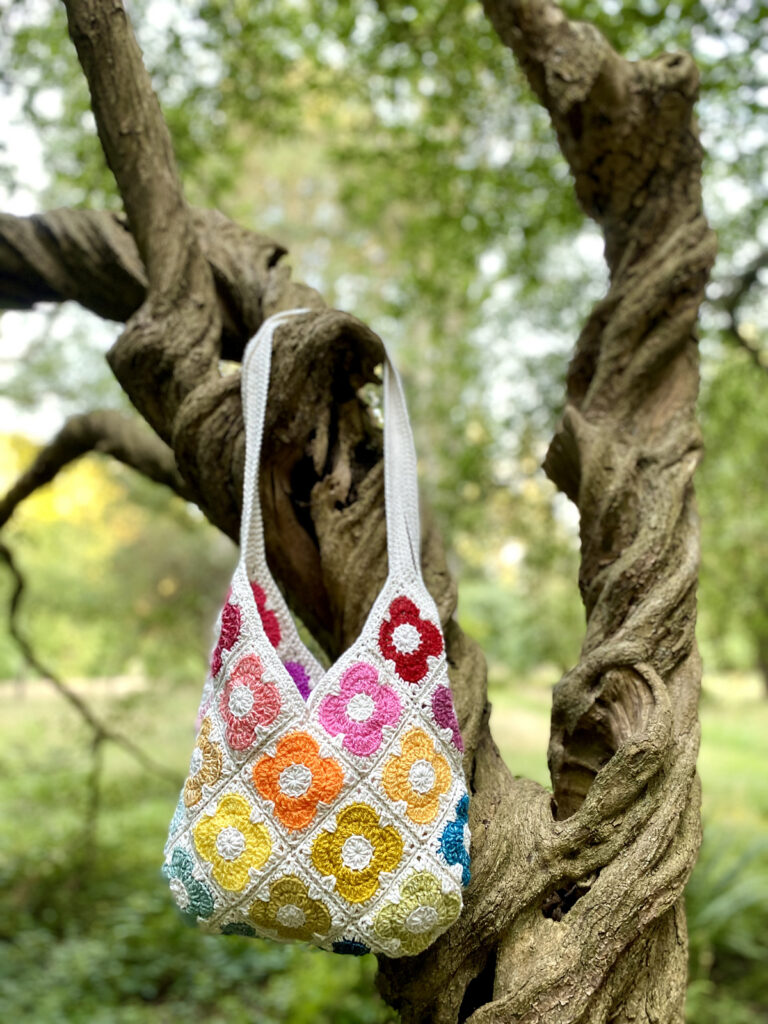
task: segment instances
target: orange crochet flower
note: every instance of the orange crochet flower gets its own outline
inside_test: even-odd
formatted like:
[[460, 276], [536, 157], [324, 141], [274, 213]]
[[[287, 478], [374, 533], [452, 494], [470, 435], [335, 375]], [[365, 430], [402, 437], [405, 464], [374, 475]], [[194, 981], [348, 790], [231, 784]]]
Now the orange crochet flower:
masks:
[[419, 729], [412, 729], [402, 739], [402, 754], [391, 757], [384, 768], [382, 782], [384, 790], [393, 801], [402, 800], [406, 802], [406, 813], [414, 823], [423, 824], [433, 821], [438, 811], [440, 795], [448, 791], [451, 781], [450, 768], [445, 758], [436, 751], [432, 740], [427, 733]]
[[335, 832], [323, 831], [314, 839], [311, 856], [313, 864], [322, 874], [335, 876], [336, 889], [344, 899], [354, 903], [361, 903], [371, 898], [378, 889], [380, 873], [394, 870], [402, 858], [403, 838], [394, 826], [381, 827], [378, 813], [366, 803], [356, 803], [346, 807], [337, 815]]
[[342, 768], [334, 758], [320, 758], [318, 742], [307, 733], [297, 732], [284, 737], [279, 741], [274, 758], [265, 754], [252, 769], [253, 784], [259, 793], [274, 804], [276, 816], [287, 828], [296, 831], [306, 828], [314, 818], [320, 801], [329, 805], [341, 790], [344, 778]]

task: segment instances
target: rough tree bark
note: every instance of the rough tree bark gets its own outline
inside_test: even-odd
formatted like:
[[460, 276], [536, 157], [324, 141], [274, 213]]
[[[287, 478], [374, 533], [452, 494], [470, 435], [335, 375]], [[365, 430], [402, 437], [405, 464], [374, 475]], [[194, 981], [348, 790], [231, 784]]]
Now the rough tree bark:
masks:
[[[580, 508], [582, 554], [580, 584], [588, 621], [581, 658], [555, 689], [549, 755], [554, 793], [507, 773], [489, 732], [484, 658], [453, 620], [455, 592], [436, 531], [428, 519], [423, 538], [424, 576], [440, 608], [472, 792], [473, 874], [462, 918], [435, 946], [417, 958], [380, 962], [379, 988], [407, 1022], [549, 1022], [682, 1022], [686, 971], [686, 933], [682, 894], [700, 843], [697, 704], [700, 670], [694, 635], [698, 540], [692, 481], [701, 445], [693, 411], [698, 385], [695, 321], [715, 249], [700, 206], [701, 155], [692, 111], [697, 91], [697, 69], [683, 53], [632, 64], [620, 58], [591, 26], [569, 22], [550, 0], [485, 0], [485, 8], [503, 42], [512, 47], [553, 123], [583, 208], [603, 229], [612, 282], [578, 339], [568, 378], [567, 409], [546, 458], [546, 472]], [[165, 125], [120, 0], [66, 0], [71, 34], [89, 84], [101, 142], [124, 201], [127, 217], [63, 210], [30, 218], [0, 217], [0, 302], [23, 309], [40, 300], [74, 299], [101, 315], [127, 321], [108, 362], [139, 412], [173, 453], [186, 490], [217, 526], [236, 538], [244, 461], [238, 375], [220, 376], [219, 357], [236, 358], [265, 315], [301, 304], [312, 311], [280, 328], [276, 341], [262, 485], [270, 562], [292, 605], [333, 657], [353, 641], [386, 573], [380, 433], [358, 393], [382, 355], [378, 338], [354, 317], [325, 307], [320, 295], [290, 279], [280, 246], [214, 214], [190, 211], [183, 198]]]

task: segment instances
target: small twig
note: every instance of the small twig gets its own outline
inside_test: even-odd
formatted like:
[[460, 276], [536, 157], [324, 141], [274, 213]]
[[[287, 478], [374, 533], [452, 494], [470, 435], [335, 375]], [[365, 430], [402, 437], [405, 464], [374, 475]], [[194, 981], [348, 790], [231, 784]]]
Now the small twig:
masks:
[[96, 748], [104, 741], [112, 742], [123, 749], [147, 771], [177, 785], [182, 782], [176, 774], [157, 762], [127, 737], [108, 726], [97, 717], [87, 703], [59, 677], [39, 660], [28, 641], [18, 628], [17, 615], [24, 589], [24, 579], [5, 543], [0, 542], [0, 557], [7, 563], [14, 580], [14, 586], [9, 605], [8, 623], [10, 634], [30, 667], [50, 683], [86, 723], [93, 733], [93, 743]]

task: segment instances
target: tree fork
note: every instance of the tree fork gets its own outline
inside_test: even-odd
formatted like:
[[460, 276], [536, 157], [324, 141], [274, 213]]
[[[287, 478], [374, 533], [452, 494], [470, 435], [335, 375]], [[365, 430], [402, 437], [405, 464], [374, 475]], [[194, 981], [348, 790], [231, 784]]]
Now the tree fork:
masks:
[[[472, 791], [473, 875], [460, 921], [421, 957], [380, 962], [379, 987], [407, 1022], [650, 1023], [682, 1021], [686, 947], [682, 893], [699, 845], [697, 698], [701, 674], [693, 636], [698, 546], [692, 479], [701, 446], [693, 412], [698, 382], [694, 329], [715, 247], [701, 212], [699, 147], [692, 113], [697, 87], [695, 67], [684, 54], [631, 64], [620, 59], [592, 27], [569, 22], [549, 0], [486, 0], [486, 9], [504, 42], [511, 45], [552, 119], [583, 207], [603, 228], [612, 285], [581, 333], [569, 373], [567, 409], [546, 459], [547, 474], [579, 505], [583, 560], [579, 579], [589, 621], [581, 658], [555, 690], [549, 757], [555, 797], [533, 782], [510, 777], [489, 734], [484, 659], [452, 619], [456, 599], [437, 533], [428, 520], [423, 539], [424, 576], [440, 608]], [[110, 355], [110, 364], [139, 411], [171, 447], [188, 487], [212, 521], [236, 537], [243, 457], [239, 378], [218, 375], [222, 340], [277, 309], [304, 304], [313, 310], [278, 330], [262, 480], [270, 560], [293, 605], [333, 655], [353, 641], [386, 572], [380, 436], [357, 392], [382, 355], [377, 337], [353, 317], [325, 308], [320, 297], [273, 273], [282, 250], [234, 289], [221, 288], [181, 192], [164, 123], [121, 3], [68, 0], [71, 30], [90, 84], [99, 133], [126, 205], [128, 221], [144, 270], [143, 301]], [[31, 302], [30, 263], [0, 244], [1, 296], [14, 292], [6, 267], [16, 259], [20, 306]]]

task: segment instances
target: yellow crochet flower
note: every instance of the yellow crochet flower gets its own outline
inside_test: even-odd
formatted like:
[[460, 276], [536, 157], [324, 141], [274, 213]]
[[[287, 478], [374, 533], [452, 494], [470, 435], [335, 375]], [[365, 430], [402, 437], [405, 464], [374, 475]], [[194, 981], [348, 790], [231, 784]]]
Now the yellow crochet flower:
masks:
[[185, 783], [183, 796], [185, 805], [189, 807], [198, 803], [202, 796], [203, 784], [212, 785], [220, 779], [222, 768], [222, 752], [220, 744], [213, 742], [209, 739], [212, 726], [210, 718], [206, 717], [202, 722], [193, 753], [190, 773]]
[[251, 806], [240, 794], [230, 793], [222, 797], [213, 816], [204, 816], [194, 830], [194, 839], [197, 850], [204, 859], [211, 863], [213, 877], [223, 889], [234, 892], [242, 890], [248, 882], [250, 868], [260, 869], [269, 858], [272, 846], [268, 829], [263, 823], [255, 824], [250, 820]]
[[378, 888], [380, 873], [394, 870], [402, 859], [403, 843], [401, 835], [393, 826], [382, 827], [377, 813], [368, 804], [356, 803], [345, 808], [337, 815], [335, 832], [323, 831], [315, 840], [312, 847], [312, 863], [322, 874], [335, 876], [337, 892], [351, 903], [362, 903], [371, 898]]
[[409, 955], [418, 954], [428, 947], [434, 939], [449, 927], [459, 916], [462, 903], [460, 895], [455, 892], [443, 893], [438, 879], [428, 871], [421, 871], [411, 875], [400, 890], [400, 902], [386, 905], [377, 914], [374, 924], [375, 933], [383, 940], [397, 939], [403, 952]]
[[384, 768], [382, 782], [384, 790], [393, 801], [402, 800], [406, 802], [406, 813], [413, 822], [423, 824], [433, 821], [438, 812], [440, 795], [448, 791], [451, 781], [451, 772], [447, 760], [436, 751], [432, 739], [422, 729], [412, 729], [402, 739], [402, 754], [391, 757]]
[[249, 914], [254, 924], [259, 928], [277, 932], [280, 937], [288, 939], [310, 940], [315, 934], [326, 935], [331, 925], [331, 919], [327, 909], [323, 902], [309, 897], [306, 884], [298, 877], [286, 874], [271, 885], [269, 901], [258, 900], [250, 907]]

